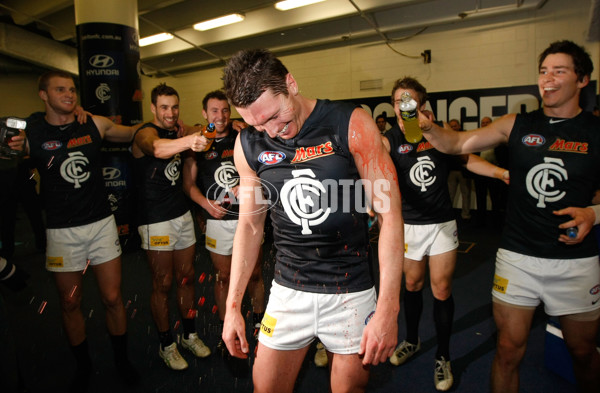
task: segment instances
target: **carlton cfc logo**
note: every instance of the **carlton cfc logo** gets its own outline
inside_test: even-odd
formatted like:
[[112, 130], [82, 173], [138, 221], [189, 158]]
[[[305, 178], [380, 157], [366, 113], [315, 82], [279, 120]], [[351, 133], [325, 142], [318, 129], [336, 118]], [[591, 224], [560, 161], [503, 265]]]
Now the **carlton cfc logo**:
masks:
[[399, 146], [397, 150], [399, 154], [406, 154], [413, 150], [413, 149], [412, 145], [408, 144], [404, 144], [400, 146]]
[[528, 146], [534, 147], [543, 145], [545, 142], [545, 138], [542, 136], [538, 134], [528, 134], [522, 138], [522, 143]]
[[258, 155], [258, 161], [266, 165], [271, 165], [276, 164], [282, 161], [286, 158], [286, 156], [283, 152], [275, 151], [264, 151]]

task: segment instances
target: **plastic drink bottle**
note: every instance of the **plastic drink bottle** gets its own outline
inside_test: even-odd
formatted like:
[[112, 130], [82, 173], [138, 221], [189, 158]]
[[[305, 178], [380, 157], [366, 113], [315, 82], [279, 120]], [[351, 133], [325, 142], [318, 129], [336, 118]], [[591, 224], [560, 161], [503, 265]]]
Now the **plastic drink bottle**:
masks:
[[411, 97], [410, 93], [405, 91], [401, 96], [401, 102], [399, 105], [400, 112], [404, 127], [405, 135], [406, 140], [410, 143], [418, 143], [422, 138], [422, 132], [419, 126], [417, 108], [417, 102]]
[[216, 129], [214, 123], [210, 123], [203, 129], [202, 134], [208, 141], [207, 145], [204, 149], [203, 151], [207, 151], [209, 150], [216, 135]]

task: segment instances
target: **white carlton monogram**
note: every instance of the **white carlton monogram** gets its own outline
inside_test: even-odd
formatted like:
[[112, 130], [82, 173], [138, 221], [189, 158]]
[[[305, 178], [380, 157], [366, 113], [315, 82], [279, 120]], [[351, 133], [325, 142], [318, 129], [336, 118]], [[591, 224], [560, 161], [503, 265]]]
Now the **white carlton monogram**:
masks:
[[531, 196], [538, 200], [536, 207], [542, 208], [546, 208], [546, 202], [554, 202], [559, 200], [564, 197], [565, 192], [555, 189], [556, 181], [560, 182], [568, 179], [568, 175], [563, 163], [562, 159], [545, 157], [544, 162], [531, 168], [526, 177], [526, 184], [527, 190]]
[[180, 174], [180, 170], [179, 170], [181, 163], [181, 159], [179, 154], [176, 154], [171, 161], [166, 167], [164, 171], [165, 177], [169, 180], [171, 181], [171, 185], [176, 185], [176, 180], [179, 179]]
[[89, 163], [88, 158], [80, 151], [68, 153], [69, 157], [61, 164], [60, 173], [64, 180], [74, 184], [74, 188], [80, 188], [82, 183], [89, 179], [91, 173], [85, 168]]
[[301, 170], [294, 170], [291, 172], [294, 178], [286, 182], [281, 190], [281, 200], [286, 213], [292, 222], [302, 227], [301, 233], [304, 235], [312, 234], [311, 226], [317, 225], [325, 221], [329, 215], [331, 211], [330, 207], [323, 209], [320, 205], [322, 199], [321, 194], [326, 192], [325, 188], [319, 180], [315, 180], [315, 173], [310, 169], [303, 169]]
[[417, 158], [418, 162], [413, 165], [411, 169], [409, 174], [411, 182], [417, 186], [421, 188], [420, 192], [424, 192], [427, 190], [427, 186], [431, 185], [435, 182], [436, 178], [435, 176], [431, 176], [431, 171], [435, 168], [435, 164], [431, 160], [429, 156], [424, 156]]
[[237, 173], [237, 170], [232, 162], [222, 162], [220, 167], [215, 171], [214, 175], [214, 179], [218, 186], [224, 189], [229, 190], [238, 185], [240, 179], [236, 177]]

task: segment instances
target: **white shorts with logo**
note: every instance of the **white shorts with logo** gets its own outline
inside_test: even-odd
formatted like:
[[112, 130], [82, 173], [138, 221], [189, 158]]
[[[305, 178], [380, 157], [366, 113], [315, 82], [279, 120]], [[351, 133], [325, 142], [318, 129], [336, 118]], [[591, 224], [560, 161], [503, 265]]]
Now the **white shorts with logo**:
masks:
[[46, 229], [47, 236], [46, 269], [53, 272], [65, 272], [84, 271], [88, 265], [95, 266], [113, 260], [121, 255], [121, 249], [115, 220], [113, 215], [92, 223], [76, 227], [64, 228], [50, 228]]
[[492, 295], [499, 300], [518, 306], [536, 307], [540, 302], [544, 303], [545, 312], [551, 316], [560, 316], [588, 312], [600, 308], [600, 262], [598, 256], [578, 259], [548, 259], [532, 257], [503, 249], [499, 249], [496, 258], [496, 265]]
[[425, 255], [438, 255], [456, 249], [458, 245], [457, 227], [455, 219], [447, 222], [436, 224], [417, 225], [404, 223], [405, 241], [405, 257], [417, 261], [421, 261]]
[[233, 247], [233, 241], [236, 229], [238, 224], [238, 220], [222, 220], [206, 219], [205, 248], [210, 251], [222, 255], [232, 255]]
[[259, 340], [263, 345], [276, 350], [293, 350], [303, 348], [307, 346], [318, 337], [328, 351], [339, 354], [353, 354], [358, 352], [364, 328], [374, 313], [376, 305], [376, 294], [374, 288], [354, 293], [330, 294], [313, 293], [300, 291], [282, 286], [273, 281], [267, 306], [260, 330]]
[[165, 251], [182, 250], [194, 245], [196, 241], [193, 220], [191, 213], [189, 211], [177, 218], [167, 221], [139, 226], [138, 229], [141, 239], [141, 248], [145, 250], [160, 251]]

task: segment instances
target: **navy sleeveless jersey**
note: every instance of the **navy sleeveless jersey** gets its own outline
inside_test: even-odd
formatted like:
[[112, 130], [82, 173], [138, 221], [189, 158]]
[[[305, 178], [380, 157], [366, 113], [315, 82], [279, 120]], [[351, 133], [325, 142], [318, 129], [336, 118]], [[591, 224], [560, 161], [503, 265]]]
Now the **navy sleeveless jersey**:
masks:
[[329, 293], [344, 293], [365, 290], [373, 286], [369, 265], [368, 217], [363, 208], [365, 204], [362, 186], [356, 182], [360, 177], [348, 147], [348, 131], [349, 119], [356, 106], [346, 103], [318, 100], [314, 109], [295, 138], [288, 140], [269, 137], [267, 133], [258, 131], [251, 127], [240, 133], [242, 147], [248, 164], [257, 174], [261, 180], [265, 197], [271, 205], [270, 213], [274, 232], [274, 241], [277, 251], [275, 270], [275, 281], [281, 285], [308, 292]]
[[600, 119], [587, 112], [583, 112], [571, 119], [559, 119], [546, 117], [541, 109], [524, 115], [517, 115], [509, 140], [509, 162], [510, 180], [506, 221], [500, 247], [523, 254], [541, 258], [568, 259], [597, 256], [598, 252], [596, 240], [592, 234], [587, 236], [583, 242], [577, 245], [565, 245], [557, 240], [562, 231], [557, 225], [570, 220], [570, 216], [556, 216], [552, 212], [569, 206], [580, 207], [590, 206], [594, 191], [600, 188]]
[[[233, 154], [237, 132], [231, 129], [226, 137], [220, 138], [216, 138], [213, 142], [209, 150], [205, 152], [196, 152], [197, 170], [196, 184], [201, 192], [207, 199], [219, 201], [229, 200], [227, 207], [228, 213], [221, 219], [226, 220], [237, 220], [239, 210], [231, 189], [239, 184], [239, 175], [234, 164]], [[211, 216], [205, 216], [210, 219], [215, 219]]]
[[[136, 187], [138, 194], [138, 225], [143, 225], [167, 221], [181, 216], [189, 210], [188, 201], [183, 191], [182, 185], [181, 168], [182, 164], [180, 152], [167, 159], [163, 159], [145, 155], [139, 158], [135, 158], [133, 162], [135, 174]], [[159, 138], [166, 139], [177, 139], [177, 131], [171, 131], [158, 127], [152, 123], [147, 123], [139, 129], [151, 127], [157, 130]]]
[[89, 224], [107, 217], [111, 214], [102, 173], [101, 154], [102, 138], [91, 116], [83, 126], [76, 122], [60, 126], [51, 125], [42, 116], [35, 116], [28, 119], [27, 134], [31, 157], [40, 175], [41, 181], [40, 190], [46, 214], [47, 228], [66, 228]]
[[437, 151], [424, 137], [419, 143], [410, 143], [406, 141], [404, 134], [396, 123], [384, 136], [390, 141], [390, 155], [395, 165], [402, 197], [402, 212], [405, 223], [419, 225], [443, 223], [454, 219], [448, 187], [449, 164], [457, 158]]

